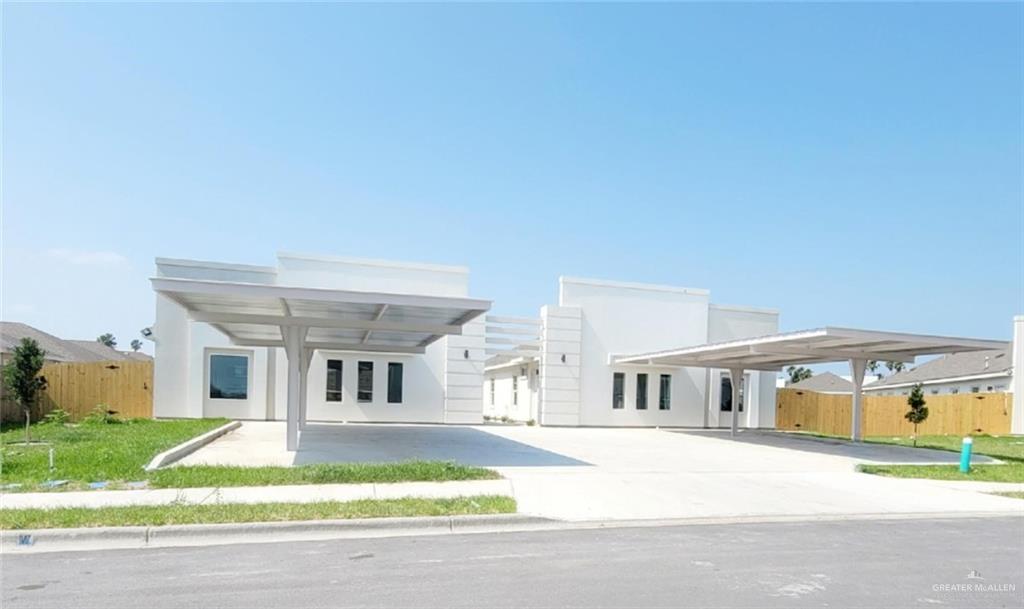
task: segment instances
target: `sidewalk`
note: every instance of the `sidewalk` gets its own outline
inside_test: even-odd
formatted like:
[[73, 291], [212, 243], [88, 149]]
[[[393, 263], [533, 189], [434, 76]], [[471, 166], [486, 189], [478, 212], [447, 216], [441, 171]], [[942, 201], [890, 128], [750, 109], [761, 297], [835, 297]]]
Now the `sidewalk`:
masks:
[[365, 499], [393, 499], [407, 497], [434, 498], [452, 498], [479, 495], [513, 496], [511, 481], [501, 480], [390, 483], [386, 484], [342, 484], [170, 489], [29, 493], [8, 493], [0, 496], [0, 506], [4, 509], [74, 507], [90, 508], [141, 505], [163, 505], [175, 502], [191, 504], [218, 503], [309, 503], [329, 501], [349, 501]]

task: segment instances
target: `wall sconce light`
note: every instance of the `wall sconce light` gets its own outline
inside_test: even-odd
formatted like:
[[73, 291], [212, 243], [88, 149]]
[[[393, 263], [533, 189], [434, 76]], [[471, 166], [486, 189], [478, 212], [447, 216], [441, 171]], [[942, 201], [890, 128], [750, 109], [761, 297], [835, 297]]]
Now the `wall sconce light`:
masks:
[[566, 355], [563, 353], [560, 358], [562, 363], [565, 363], [566, 361]]
[[465, 350], [464, 351], [464, 359], [469, 359], [469, 350], [467, 349]]

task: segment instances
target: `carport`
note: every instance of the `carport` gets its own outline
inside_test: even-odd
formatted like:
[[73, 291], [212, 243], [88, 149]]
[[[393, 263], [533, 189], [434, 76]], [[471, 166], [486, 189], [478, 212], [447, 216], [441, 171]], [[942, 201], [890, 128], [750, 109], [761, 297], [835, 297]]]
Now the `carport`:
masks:
[[491, 301], [470, 298], [282, 286], [271, 284], [173, 278], [152, 278], [153, 290], [182, 306], [193, 321], [208, 323], [228, 338], [233, 345], [256, 347], [283, 347], [287, 357], [287, 450], [294, 451], [298, 445], [299, 432], [306, 424], [306, 389], [307, 375], [313, 352], [318, 349], [364, 352], [399, 353], [424, 353], [427, 346], [446, 336], [461, 334], [464, 325], [490, 309]]
[[[781, 371], [784, 366], [849, 361], [853, 385], [851, 438], [855, 441], [861, 440], [862, 389], [867, 363], [873, 360], [913, 363], [917, 356], [1007, 348], [1008, 341], [987, 340], [831, 327], [816, 329], [646, 353], [611, 356], [611, 364], [622, 364], [713, 368], [728, 370], [732, 383], [732, 404], [739, 404], [742, 379], [746, 370]], [[737, 407], [731, 410], [730, 434], [735, 435], [738, 426]]]

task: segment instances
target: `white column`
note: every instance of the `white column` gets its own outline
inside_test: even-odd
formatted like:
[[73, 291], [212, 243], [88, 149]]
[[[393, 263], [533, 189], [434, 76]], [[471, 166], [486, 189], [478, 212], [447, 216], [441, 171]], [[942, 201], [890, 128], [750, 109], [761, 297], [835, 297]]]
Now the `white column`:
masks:
[[1013, 404], [1011, 412], [1011, 434], [1024, 434], [1024, 315], [1014, 316], [1014, 326], [1012, 352], [1012, 364], [1013, 370], [1011, 379], [1013, 395]]
[[305, 429], [307, 420], [308, 390], [308, 373], [314, 349], [304, 348], [302, 350], [303, 354], [300, 363], [300, 383], [299, 406], [299, 422], [298, 424], [300, 431]]
[[851, 418], [851, 439], [856, 442], [861, 440], [861, 419], [863, 395], [862, 388], [865, 375], [867, 360], [863, 359], [850, 359], [851, 379], [853, 384]]
[[302, 380], [302, 365], [305, 339], [307, 328], [282, 326], [281, 330], [287, 358], [287, 387], [286, 418], [287, 422], [286, 431], [286, 449], [290, 451], [297, 451], [299, 431], [299, 420]]
[[732, 389], [732, 394], [730, 426], [730, 435], [735, 436], [738, 429], [738, 425], [739, 409], [741, 397], [741, 391], [744, 375], [744, 368], [730, 368], [729, 371]]

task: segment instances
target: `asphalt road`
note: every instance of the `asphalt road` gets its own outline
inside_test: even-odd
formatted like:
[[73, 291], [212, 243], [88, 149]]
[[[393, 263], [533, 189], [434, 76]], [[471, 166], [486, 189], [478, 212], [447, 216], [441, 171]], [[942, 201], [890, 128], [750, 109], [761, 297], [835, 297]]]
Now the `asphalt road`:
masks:
[[366, 539], [162, 549], [8, 555], [2, 558], [2, 606], [6, 609], [26, 607], [123, 607], [155, 609], [163, 607], [536, 607], [772, 607], [776, 606], [885, 607], [939, 606], [966, 607], [1024, 607], [1024, 518], [946, 519], [704, 525]]

